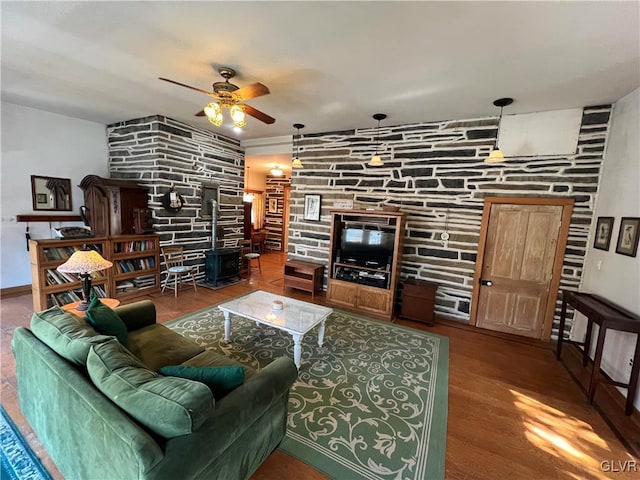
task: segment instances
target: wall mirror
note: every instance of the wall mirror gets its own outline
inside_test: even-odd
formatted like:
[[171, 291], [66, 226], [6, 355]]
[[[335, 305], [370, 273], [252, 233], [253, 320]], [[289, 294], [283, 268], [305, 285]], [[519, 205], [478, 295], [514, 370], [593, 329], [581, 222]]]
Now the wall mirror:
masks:
[[[201, 219], [212, 219], [213, 207], [212, 200], [216, 200], [219, 209], [219, 185], [211, 183], [203, 183], [201, 187]], [[216, 213], [217, 216], [217, 210]]]
[[71, 180], [63, 178], [38, 176], [31, 175], [31, 185], [33, 210], [56, 211], [72, 211], [71, 188]]

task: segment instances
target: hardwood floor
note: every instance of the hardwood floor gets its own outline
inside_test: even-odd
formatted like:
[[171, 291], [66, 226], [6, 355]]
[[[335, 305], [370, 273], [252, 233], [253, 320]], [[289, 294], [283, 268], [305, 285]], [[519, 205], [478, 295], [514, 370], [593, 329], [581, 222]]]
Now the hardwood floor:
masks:
[[[450, 353], [448, 423], [446, 454], [446, 478], [457, 480], [537, 479], [573, 479], [636, 478], [640, 469], [640, 461], [629, 454], [594, 408], [586, 403], [585, 396], [561, 364], [556, 361], [549, 344], [524, 342], [517, 338], [504, 338], [448, 323], [429, 328], [415, 322], [398, 319], [397, 323], [449, 337]], [[283, 270], [284, 254], [268, 253], [262, 256], [262, 272], [253, 271], [251, 278], [240, 284], [216, 291], [200, 287], [196, 293], [187, 284], [176, 299], [171, 292], [149, 296], [157, 306], [159, 322], [163, 322], [256, 289], [262, 289], [309, 301], [312, 297], [305, 292], [291, 291], [283, 292]], [[12, 332], [16, 326], [28, 326], [32, 312], [30, 295], [1, 299], [1, 366], [2, 404], [55, 479], [63, 478], [20, 413], [17, 403], [15, 369], [10, 347]], [[254, 475], [252, 480], [294, 479], [316, 480], [328, 478], [287, 454], [277, 451], [271, 455]], [[621, 465], [633, 466], [625, 461], [637, 461], [638, 471], [622, 471]], [[315, 296], [314, 303], [324, 303], [324, 296]]]

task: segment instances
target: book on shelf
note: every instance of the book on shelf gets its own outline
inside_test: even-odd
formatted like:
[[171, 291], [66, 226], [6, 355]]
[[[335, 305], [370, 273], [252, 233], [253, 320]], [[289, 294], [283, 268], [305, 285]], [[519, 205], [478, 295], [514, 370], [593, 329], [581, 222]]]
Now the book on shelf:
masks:
[[156, 283], [156, 278], [155, 274], [151, 274], [149, 275], [145, 275], [133, 278], [132, 280], [134, 284], [137, 288], [141, 288], [150, 286], [154, 286]]

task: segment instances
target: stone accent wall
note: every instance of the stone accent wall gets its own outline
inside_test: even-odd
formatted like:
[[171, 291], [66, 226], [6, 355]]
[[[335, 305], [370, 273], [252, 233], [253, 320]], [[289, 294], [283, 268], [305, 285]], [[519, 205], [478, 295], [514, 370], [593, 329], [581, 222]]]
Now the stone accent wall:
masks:
[[[265, 227], [269, 232], [266, 243], [267, 250], [283, 251], [283, 225], [284, 203], [284, 191], [285, 187], [289, 186], [291, 181], [289, 177], [284, 176], [278, 177], [267, 175], [266, 182], [266, 208]], [[277, 201], [277, 212], [269, 212], [269, 206], [272, 200]]]
[[[212, 222], [201, 218], [201, 183], [219, 184], [218, 247], [236, 247], [242, 237], [243, 213], [242, 195], [244, 186], [244, 153], [238, 141], [209, 131], [199, 129], [169, 118], [158, 115], [116, 123], [107, 127], [110, 177], [134, 180], [149, 189], [149, 206], [153, 213], [155, 231], [161, 235], [161, 245], [184, 245], [188, 264], [198, 266], [197, 279], [204, 278], [204, 252], [211, 249]], [[172, 188], [184, 197], [186, 203], [180, 212], [172, 213], [163, 208], [160, 198]]]
[[[502, 164], [492, 165], [483, 163], [495, 143], [498, 121], [497, 117], [380, 127], [380, 152], [384, 167], [369, 167], [367, 163], [374, 151], [377, 128], [370, 128], [302, 136], [299, 145], [304, 169], [292, 172], [291, 221], [289, 228], [289, 256], [327, 262], [330, 237], [329, 213], [337, 200], [354, 200], [354, 208], [377, 208], [384, 204], [397, 205], [408, 215], [401, 276], [429, 279], [439, 283], [436, 312], [444, 317], [468, 321], [484, 198], [488, 196], [539, 197], [571, 197], [575, 200], [560, 288], [578, 289], [580, 281], [608, 130], [611, 106], [585, 107], [575, 155], [512, 157]], [[304, 194], [317, 193], [322, 195], [322, 222], [307, 222], [302, 219]], [[444, 246], [438, 238], [446, 223], [450, 234], [448, 246]], [[558, 314], [553, 331], [557, 332]]]

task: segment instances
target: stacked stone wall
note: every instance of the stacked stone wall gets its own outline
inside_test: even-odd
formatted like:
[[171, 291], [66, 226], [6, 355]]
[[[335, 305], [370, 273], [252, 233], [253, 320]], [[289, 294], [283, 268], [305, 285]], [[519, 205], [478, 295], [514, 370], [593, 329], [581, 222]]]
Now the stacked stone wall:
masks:
[[[197, 278], [201, 280], [204, 276], [204, 253], [212, 248], [212, 220], [202, 218], [201, 194], [203, 184], [215, 184], [219, 185], [218, 247], [236, 247], [242, 237], [243, 213], [242, 195], [244, 186], [244, 153], [237, 140], [191, 126], [163, 116], [152, 116], [109, 125], [107, 129], [110, 177], [134, 180], [149, 190], [149, 207], [152, 211], [155, 231], [160, 234], [161, 245], [181, 245], [185, 247], [186, 263], [197, 267]], [[184, 198], [186, 205], [178, 212], [169, 212], [161, 205], [161, 197], [172, 188]]]
[[[563, 265], [560, 288], [577, 289], [580, 282], [608, 130], [611, 106], [585, 107], [575, 153], [570, 155], [533, 156], [509, 158], [502, 164], [483, 163], [496, 141], [498, 122], [497, 117], [381, 127], [378, 150], [384, 162], [384, 167], [368, 167], [368, 162], [376, 146], [377, 128], [303, 135], [299, 141], [300, 155], [305, 169], [293, 171], [291, 195], [291, 221], [289, 227], [289, 256], [327, 262], [330, 239], [330, 211], [338, 201], [353, 200], [355, 208], [379, 208], [383, 205], [398, 205], [407, 215], [401, 276], [428, 279], [439, 283], [435, 312], [444, 317], [468, 321], [484, 200], [487, 196], [518, 197], [572, 197], [575, 203]], [[321, 222], [303, 221], [304, 194], [317, 193], [322, 195]], [[440, 234], [446, 227], [451, 237], [446, 247], [440, 240]], [[557, 331], [558, 314], [553, 330]]]

